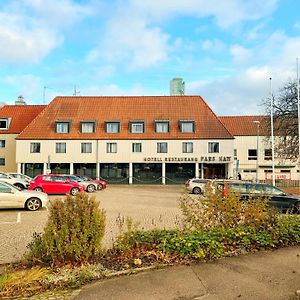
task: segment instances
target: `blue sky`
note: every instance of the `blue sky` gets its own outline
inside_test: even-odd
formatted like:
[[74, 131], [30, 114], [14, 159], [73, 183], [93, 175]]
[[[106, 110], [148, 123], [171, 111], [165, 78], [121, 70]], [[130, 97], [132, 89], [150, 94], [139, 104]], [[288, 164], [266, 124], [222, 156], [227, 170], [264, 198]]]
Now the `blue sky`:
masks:
[[82, 95], [169, 95], [169, 81], [174, 77], [183, 77], [186, 84], [186, 94], [201, 95], [218, 115], [240, 115], [258, 114], [264, 111], [260, 104], [269, 94], [269, 77], [272, 77], [274, 92], [285, 82], [296, 77], [296, 58], [300, 56], [300, 0], [209, 0], [118, 0], [0, 0], [0, 102], [13, 104], [18, 95], [23, 95], [28, 105], [48, 103], [57, 95], [73, 95], [75, 85]]

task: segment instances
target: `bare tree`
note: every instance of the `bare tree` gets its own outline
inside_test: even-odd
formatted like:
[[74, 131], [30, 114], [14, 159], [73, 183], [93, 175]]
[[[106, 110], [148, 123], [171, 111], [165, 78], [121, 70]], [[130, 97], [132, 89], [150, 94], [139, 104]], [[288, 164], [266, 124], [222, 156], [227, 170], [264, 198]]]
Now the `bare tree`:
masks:
[[[279, 90], [277, 94], [273, 94], [273, 116], [274, 124], [275, 148], [275, 156], [279, 158], [296, 160], [298, 157], [298, 145], [299, 141], [298, 126], [298, 112], [297, 89], [297, 82], [290, 80], [281, 88]], [[263, 102], [266, 109], [267, 115], [270, 116], [270, 106], [271, 99], [265, 99]], [[266, 119], [266, 123], [265, 125], [270, 137], [270, 117]]]

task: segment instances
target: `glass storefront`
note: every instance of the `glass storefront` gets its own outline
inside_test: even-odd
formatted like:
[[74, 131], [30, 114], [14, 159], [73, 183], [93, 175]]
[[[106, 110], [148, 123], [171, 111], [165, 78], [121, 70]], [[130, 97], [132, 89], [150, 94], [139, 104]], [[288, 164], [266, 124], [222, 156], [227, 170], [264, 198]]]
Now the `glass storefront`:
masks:
[[186, 163], [180, 164], [166, 163], [166, 184], [180, 184], [184, 183], [189, 179], [195, 177], [195, 164], [193, 163]]
[[70, 174], [70, 164], [68, 163], [51, 163], [50, 165], [51, 173], [54, 174]]
[[43, 163], [25, 163], [25, 172], [24, 170], [25, 175], [29, 176], [33, 178], [38, 175], [43, 174]]
[[100, 166], [100, 178], [108, 182], [108, 183], [127, 184], [129, 183], [129, 164], [127, 163], [101, 163]]
[[203, 168], [204, 170], [204, 178], [207, 179], [225, 179], [226, 177], [226, 171], [225, 164], [204, 164]]
[[74, 163], [74, 167], [73, 165], [74, 170], [74, 174], [83, 175], [85, 175], [94, 179], [96, 178], [96, 164], [94, 163]]
[[162, 182], [162, 164], [158, 163], [133, 163], [133, 183], [136, 184], [161, 184]]

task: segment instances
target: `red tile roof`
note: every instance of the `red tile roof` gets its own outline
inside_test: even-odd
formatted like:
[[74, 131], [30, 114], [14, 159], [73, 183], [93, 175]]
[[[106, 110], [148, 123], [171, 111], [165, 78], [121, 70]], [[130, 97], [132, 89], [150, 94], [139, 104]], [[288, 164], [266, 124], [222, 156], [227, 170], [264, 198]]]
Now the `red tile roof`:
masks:
[[[59, 96], [54, 99], [18, 137], [18, 139], [184, 139], [193, 139], [220, 138], [229, 139], [233, 138], [229, 132], [203, 99], [199, 96], [113, 96], [109, 97], [103, 96]], [[196, 127], [196, 133], [180, 133], [178, 129], [178, 120], [194, 120]], [[90, 134], [84, 134], [80, 133], [80, 122], [86, 120], [96, 120], [96, 133]], [[134, 134], [129, 132], [129, 122], [133, 120], [145, 120], [145, 133], [141, 134]], [[166, 134], [155, 133], [154, 128], [154, 120], [170, 120], [170, 133]], [[120, 133], [113, 134], [105, 133], [104, 127], [105, 121], [121, 121], [121, 128]], [[69, 133], [63, 134], [55, 132], [55, 121], [71, 120], [71, 128]]]
[[254, 121], [260, 121], [259, 128], [260, 135], [268, 135], [267, 125], [268, 117], [260, 115], [258, 116], [219, 116], [219, 118], [233, 136], [256, 136], [257, 134], [257, 124], [254, 123]]
[[11, 118], [11, 122], [8, 130], [0, 130], [1, 135], [2, 134], [7, 134], [7, 133], [11, 134], [15, 133], [17, 134], [21, 132], [42, 110], [47, 106], [43, 105], [4, 105], [4, 106], [0, 108], [0, 118]]

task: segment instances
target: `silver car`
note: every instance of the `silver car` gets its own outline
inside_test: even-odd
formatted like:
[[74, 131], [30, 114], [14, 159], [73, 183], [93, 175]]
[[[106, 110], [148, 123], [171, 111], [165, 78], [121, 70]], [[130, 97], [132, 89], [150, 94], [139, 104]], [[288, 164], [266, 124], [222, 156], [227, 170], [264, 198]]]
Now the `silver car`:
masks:
[[187, 192], [188, 191], [193, 193], [194, 194], [205, 194], [206, 191], [211, 182], [212, 181], [208, 179], [192, 178], [193, 179], [189, 179], [185, 184]]
[[28, 188], [29, 184], [29, 182], [25, 180], [17, 178], [15, 178], [9, 174], [0, 172], [0, 179], [1, 181], [9, 183], [15, 186], [16, 186], [21, 189], [25, 189]]
[[78, 183], [82, 186], [83, 186], [84, 190], [88, 192], [96, 192], [94, 191], [98, 190], [98, 184], [92, 181], [87, 181], [83, 180], [80, 178], [74, 175], [67, 174], [63, 174], [63, 176], [67, 177], [69, 179]]
[[5, 182], [0, 181], [0, 208], [24, 208], [30, 211], [35, 211], [42, 207], [45, 207], [48, 201], [48, 195], [42, 192], [32, 191], [26, 190], [22, 190], [17, 187]]

